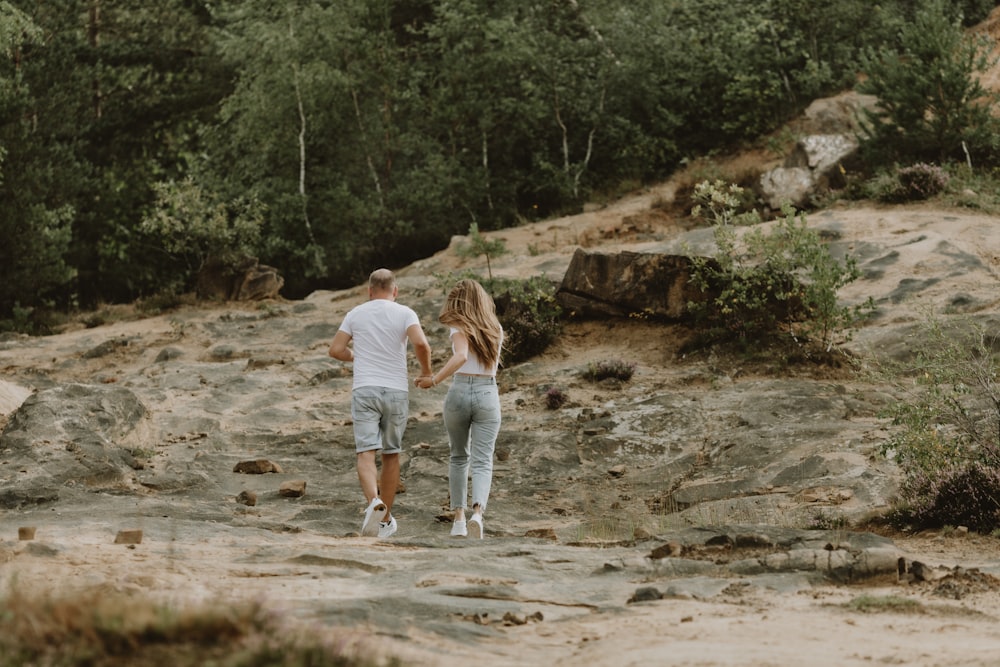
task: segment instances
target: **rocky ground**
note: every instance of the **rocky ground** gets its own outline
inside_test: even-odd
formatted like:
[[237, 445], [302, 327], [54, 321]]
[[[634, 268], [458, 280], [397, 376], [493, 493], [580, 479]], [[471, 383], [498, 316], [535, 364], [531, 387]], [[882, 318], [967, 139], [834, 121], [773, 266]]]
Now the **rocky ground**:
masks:
[[[447, 446], [439, 415], [445, 388], [412, 392], [396, 537], [382, 541], [359, 537], [362, 503], [355, 474], [349, 410], [350, 368], [327, 357], [327, 348], [345, 311], [365, 298], [362, 287], [290, 301], [187, 306], [155, 317], [80, 324], [43, 339], [12, 336], [0, 341], [0, 406], [7, 422], [0, 445], [0, 581], [34, 591], [104, 589], [154, 597], [173, 605], [258, 600], [293, 624], [321, 633], [349, 633], [365, 650], [401, 656], [410, 664], [573, 664], [772, 665], [808, 661], [821, 665], [902, 664], [993, 665], [998, 648], [1000, 539], [955, 531], [922, 536], [878, 535], [860, 529], [808, 530], [817, 523], [855, 524], [887, 507], [896, 471], [874, 451], [887, 433], [877, 411], [891, 399], [885, 388], [864, 383], [845, 365], [777, 367], [731, 358], [681, 354], [684, 328], [636, 320], [570, 321], [550, 351], [500, 373], [504, 418], [485, 539], [478, 543], [447, 536]], [[913, 332], [930, 313], [952, 313], [996, 324], [1000, 243], [996, 218], [926, 207], [839, 207], [809, 215], [838, 251], [858, 256], [865, 275], [841, 294], [847, 302], [875, 298], [877, 314], [845, 348], [851, 355], [905, 356]], [[650, 189], [597, 211], [500, 232], [511, 252], [491, 263], [496, 274], [562, 276], [575, 250], [669, 252], [704, 239], [704, 232], [665, 215], [654, 204], [670, 193]], [[447, 358], [445, 333], [434, 317], [443, 297], [440, 276], [483, 264], [448, 250], [399, 271], [401, 299], [420, 313], [440, 364]], [[636, 363], [636, 375], [627, 383], [593, 384], [580, 375], [589, 362], [613, 359]], [[277, 464], [276, 473], [234, 473], [238, 463], [260, 459]], [[570, 398], [558, 411], [546, 408], [543, 394], [556, 385]], [[143, 531], [139, 544], [115, 543], [121, 531]], [[303, 496], [283, 496], [282, 486], [305, 482]], [[34, 539], [18, 539], [19, 528], [35, 528]], [[899, 558], [912, 570], [899, 578]], [[926, 567], [913, 577], [914, 560]]]

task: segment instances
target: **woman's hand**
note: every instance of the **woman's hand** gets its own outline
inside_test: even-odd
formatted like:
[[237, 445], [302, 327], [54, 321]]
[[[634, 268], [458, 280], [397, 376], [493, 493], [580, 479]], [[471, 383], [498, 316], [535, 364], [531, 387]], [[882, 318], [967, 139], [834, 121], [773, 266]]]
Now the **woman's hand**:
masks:
[[417, 377], [414, 382], [418, 388], [427, 389], [432, 388], [434, 385], [433, 376], [428, 375]]

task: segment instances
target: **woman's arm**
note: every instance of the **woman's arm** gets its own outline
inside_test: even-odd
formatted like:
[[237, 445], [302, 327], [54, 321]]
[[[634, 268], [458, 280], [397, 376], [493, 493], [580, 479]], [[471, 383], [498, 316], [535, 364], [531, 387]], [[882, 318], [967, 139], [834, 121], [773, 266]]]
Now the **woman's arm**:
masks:
[[430, 377], [425, 379], [418, 379], [417, 386], [423, 388], [429, 388], [441, 383], [455, 373], [458, 369], [462, 367], [468, 358], [469, 348], [468, 338], [464, 333], [457, 331], [452, 336], [453, 353], [451, 357], [444, 365], [441, 369]]

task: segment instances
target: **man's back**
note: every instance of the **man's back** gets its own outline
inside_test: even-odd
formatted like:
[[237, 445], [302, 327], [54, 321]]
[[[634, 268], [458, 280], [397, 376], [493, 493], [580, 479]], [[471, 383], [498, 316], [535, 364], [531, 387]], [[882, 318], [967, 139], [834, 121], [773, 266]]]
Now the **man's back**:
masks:
[[414, 324], [419, 325], [419, 320], [412, 309], [387, 299], [373, 299], [350, 310], [340, 328], [353, 338], [354, 354], [354, 387], [377, 386], [408, 391], [406, 348], [407, 344], [407, 329]]

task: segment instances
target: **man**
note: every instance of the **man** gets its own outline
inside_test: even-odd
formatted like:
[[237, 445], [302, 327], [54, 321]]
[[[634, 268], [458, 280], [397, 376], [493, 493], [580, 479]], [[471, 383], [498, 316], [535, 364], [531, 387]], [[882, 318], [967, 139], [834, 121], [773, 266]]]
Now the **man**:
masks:
[[[391, 512], [399, 481], [399, 456], [408, 415], [407, 340], [411, 343], [421, 368], [421, 379], [432, 375], [430, 346], [416, 314], [412, 309], [395, 302], [398, 292], [394, 275], [389, 269], [377, 269], [371, 273], [368, 287], [369, 301], [354, 308], [346, 315], [329, 349], [330, 356], [343, 362], [353, 362], [352, 417], [356, 447], [358, 478], [367, 503], [361, 534], [367, 536], [389, 537], [397, 531], [397, 523]], [[381, 477], [378, 473], [375, 454], [381, 449]]]

